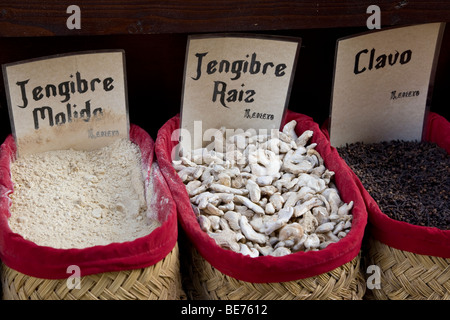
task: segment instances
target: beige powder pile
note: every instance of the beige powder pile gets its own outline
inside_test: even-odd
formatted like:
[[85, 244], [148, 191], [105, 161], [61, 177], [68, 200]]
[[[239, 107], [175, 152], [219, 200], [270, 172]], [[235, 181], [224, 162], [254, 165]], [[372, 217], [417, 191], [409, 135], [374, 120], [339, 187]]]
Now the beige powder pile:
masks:
[[147, 201], [150, 197], [144, 186], [144, 178], [141, 163], [141, 155], [138, 146], [127, 140], [121, 139], [106, 147], [92, 151], [59, 150], [26, 156], [11, 163], [11, 173], [15, 191], [11, 195], [12, 203], [9, 224], [12, 230], [39, 245], [61, 248], [81, 248], [118, 242], [130, 241], [151, 233], [157, 226], [158, 222], [149, 219]]

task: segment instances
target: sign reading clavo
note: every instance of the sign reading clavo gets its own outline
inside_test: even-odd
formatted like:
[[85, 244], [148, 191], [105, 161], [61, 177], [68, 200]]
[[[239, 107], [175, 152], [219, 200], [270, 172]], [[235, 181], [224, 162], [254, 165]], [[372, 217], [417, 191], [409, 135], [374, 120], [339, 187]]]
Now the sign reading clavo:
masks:
[[331, 108], [330, 140], [332, 145], [336, 147], [355, 142], [374, 143], [382, 141], [399, 140], [421, 140], [427, 107], [429, 107], [430, 88], [432, 83], [443, 31], [445, 24], [441, 23], [432, 23], [383, 30], [338, 40], [336, 56]]

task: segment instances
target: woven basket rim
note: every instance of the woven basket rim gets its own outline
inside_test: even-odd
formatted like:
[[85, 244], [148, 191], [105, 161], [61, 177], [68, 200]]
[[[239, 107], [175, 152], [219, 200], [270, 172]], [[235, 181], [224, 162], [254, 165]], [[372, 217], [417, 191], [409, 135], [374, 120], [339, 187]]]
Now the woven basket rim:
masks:
[[[377, 213], [369, 211], [369, 216], [368, 231], [372, 237], [385, 244], [397, 249], [423, 255], [437, 256], [443, 258], [450, 258], [450, 230], [444, 230], [434, 227], [420, 226], [390, 218], [377, 207]], [[394, 229], [397, 239], [401, 238], [403, 243], [397, 242], [389, 236], [392, 232]], [[378, 218], [374, 223], [372, 215], [377, 215]], [[435, 250], [437, 245], [442, 250]]]
[[[182, 297], [184, 294], [181, 283], [181, 278], [179, 256], [179, 247], [177, 242], [173, 249], [161, 260], [155, 264], [146, 267], [103, 272], [79, 276], [81, 288], [68, 288], [67, 283], [67, 279], [49, 279], [30, 276], [9, 267], [0, 261], [0, 267], [1, 283], [3, 287], [2, 293], [11, 297], [11, 290], [16, 295], [24, 295], [28, 290], [27, 300], [32, 299], [37, 299], [35, 295], [38, 287], [45, 291], [49, 289], [54, 289], [53, 295], [49, 296], [44, 299], [60, 300], [59, 295], [74, 292], [70, 299], [81, 295], [81, 299], [97, 299], [98, 297], [90, 291], [92, 289], [100, 295], [108, 295], [113, 299], [134, 298], [142, 297], [143, 286], [148, 287], [144, 291], [154, 296], [156, 291], [161, 290], [161, 296], [170, 296], [174, 295]], [[124, 290], [127, 287], [133, 287], [133, 292]], [[155, 278], [160, 279], [161, 283], [155, 283]], [[114, 297], [114, 291], [117, 291], [118, 297]], [[115, 288], [112, 292], [108, 286]], [[169, 286], [173, 289], [170, 290], [165, 286]], [[26, 289], [20, 288], [26, 285]], [[104, 293], [104, 289], [109, 290]], [[51, 298], [55, 295], [55, 299]]]
[[427, 255], [424, 255], [392, 247], [372, 237], [368, 237], [369, 247], [367, 254], [367, 260], [366, 264], [372, 264], [377, 265], [380, 269], [381, 282], [380, 287], [372, 290], [372, 294], [375, 299], [384, 300], [421, 300], [430, 299], [435, 300], [446, 299], [450, 299], [450, 259]]
[[[288, 295], [292, 298], [292, 286], [297, 287], [294, 291], [313, 287], [317, 287], [321, 296], [327, 292], [333, 291], [333, 285], [337, 285], [350, 279], [344, 279], [342, 273], [346, 272], [347, 268], [355, 267], [356, 274], [352, 280], [357, 287], [351, 296], [356, 299], [362, 299], [366, 290], [364, 277], [361, 271], [361, 252], [348, 262], [331, 270], [318, 275], [307, 278], [297, 279], [281, 282], [251, 282], [237, 279], [222, 273], [221, 271], [213, 267], [208, 261], [204, 259], [196, 249], [191, 245], [190, 253], [191, 261], [189, 270], [190, 274], [191, 288], [185, 288], [188, 295], [193, 293], [193, 291], [206, 291], [213, 286], [212, 281], [215, 276], [227, 284], [222, 283], [223, 287], [218, 287], [217, 290], [224, 294], [224, 290], [235, 290], [238, 292], [247, 288], [251, 292], [255, 290], [259, 291], [254, 295], [258, 295], [260, 291], [272, 292], [276, 295], [281, 295], [280, 291], [285, 291], [287, 287]], [[340, 273], [339, 278], [336, 282], [328, 283], [328, 286], [321, 287], [320, 283], [327, 277], [332, 278], [332, 274], [336, 272]], [[302, 297], [308, 299], [312, 298], [318, 293], [311, 293], [306, 296]], [[202, 281], [204, 285], [198, 286]], [[280, 296], [275, 299], [283, 299]], [[192, 285], [195, 281], [196, 285]], [[205, 279], [206, 276], [210, 278]]]

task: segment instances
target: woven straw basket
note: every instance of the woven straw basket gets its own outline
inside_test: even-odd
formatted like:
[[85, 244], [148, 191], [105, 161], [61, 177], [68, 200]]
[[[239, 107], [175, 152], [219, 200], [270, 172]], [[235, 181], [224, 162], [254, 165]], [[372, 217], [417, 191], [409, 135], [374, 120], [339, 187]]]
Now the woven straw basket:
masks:
[[154, 265], [145, 268], [114, 272], [108, 272], [84, 276], [81, 277], [80, 288], [69, 289], [66, 279], [58, 280], [35, 278], [16, 271], [2, 264], [1, 274], [4, 300], [176, 300], [183, 299], [184, 295], [181, 285], [181, 280], [178, 243], [174, 248], [165, 258]]
[[226, 275], [216, 269], [200, 255], [196, 249], [192, 247], [186, 256], [182, 255], [182, 259], [187, 259], [186, 266], [183, 270], [188, 273], [184, 277], [184, 288], [189, 299], [196, 300], [360, 300], [364, 296], [365, 290], [365, 281], [360, 269], [360, 255], [356, 256], [353, 260], [329, 272], [312, 277], [294, 281], [274, 283], [254, 283], [242, 281]]
[[418, 254], [407, 251], [396, 249], [370, 237], [369, 242], [368, 256], [367, 259], [369, 264], [377, 265], [380, 269], [380, 288], [371, 290], [374, 299], [383, 300], [450, 300], [450, 259]]

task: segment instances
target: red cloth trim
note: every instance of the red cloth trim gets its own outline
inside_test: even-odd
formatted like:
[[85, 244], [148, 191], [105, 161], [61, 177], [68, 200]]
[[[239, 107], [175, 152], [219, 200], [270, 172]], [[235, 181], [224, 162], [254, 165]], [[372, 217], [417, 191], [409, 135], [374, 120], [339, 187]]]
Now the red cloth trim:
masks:
[[263, 283], [292, 281], [318, 275], [332, 270], [350, 261], [358, 255], [361, 245], [367, 220], [367, 212], [363, 200], [347, 166], [330, 144], [319, 128], [310, 117], [289, 111], [286, 114], [286, 122], [295, 119], [297, 123], [296, 132], [302, 132], [307, 129], [314, 130], [314, 135], [311, 141], [319, 143], [316, 148], [323, 157], [326, 167], [336, 172], [335, 176], [336, 184], [340, 191], [342, 199], [347, 202], [354, 200], [353, 216], [354, 215], [352, 228], [348, 235], [335, 244], [329, 245], [326, 249], [314, 252], [300, 252], [282, 257], [276, 257], [268, 256], [252, 258], [219, 247], [210, 236], [201, 230], [194, 213], [185, 187], [172, 165], [171, 152], [178, 143], [178, 136], [172, 137], [172, 133], [179, 129], [180, 121], [179, 115], [172, 118], [160, 128], [155, 144], [155, 154], [174, 198], [177, 199], [178, 218], [181, 226], [189, 239], [204, 259], [221, 272], [229, 276], [246, 282]]
[[426, 141], [433, 142], [440, 146], [440, 147], [444, 149], [450, 154], [450, 122], [448, 121], [442, 116], [436, 113], [430, 112], [427, 119], [427, 122], [425, 138]]
[[176, 207], [164, 178], [157, 166], [153, 166], [154, 170], [150, 172], [154, 156], [154, 142], [146, 131], [135, 125], [130, 125], [130, 139], [141, 148], [143, 168], [147, 170], [148, 174], [146, 182], [147, 187], [151, 177], [154, 184], [154, 199], [160, 206], [157, 210], [159, 219], [163, 224], [148, 235], [129, 242], [111, 244], [80, 249], [59, 249], [38, 245], [11, 231], [8, 224], [10, 201], [9, 195], [13, 190], [13, 186], [10, 176], [10, 163], [15, 159], [16, 147], [13, 137], [9, 135], [0, 147], [0, 259], [9, 267], [30, 276], [49, 279], [63, 279], [73, 275], [67, 272], [68, 265], [79, 265], [81, 272], [81, 276], [112, 271], [118, 271], [142, 268], [154, 265], [165, 257], [175, 246], [177, 239], [177, 220]]
[[[363, 186], [358, 177], [352, 172], [355, 181], [362, 195], [367, 207], [369, 224], [368, 227], [370, 233], [373, 238], [385, 244], [397, 249], [407, 251], [417, 254], [435, 256], [445, 258], [450, 258], [450, 230], [443, 230], [432, 227], [426, 227], [413, 225], [402, 221], [395, 220], [389, 217], [381, 211], [378, 205]], [[425, 140], [431, 142], [435, 143], [450, 153], [450, 123], [443, 117], [435, 113], [429, 113], [427, 120], [425, 135]], [[321, 127], [326, 131], [325, 125]]]

